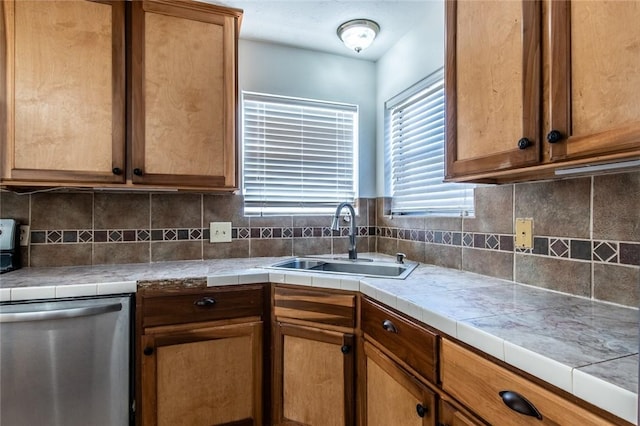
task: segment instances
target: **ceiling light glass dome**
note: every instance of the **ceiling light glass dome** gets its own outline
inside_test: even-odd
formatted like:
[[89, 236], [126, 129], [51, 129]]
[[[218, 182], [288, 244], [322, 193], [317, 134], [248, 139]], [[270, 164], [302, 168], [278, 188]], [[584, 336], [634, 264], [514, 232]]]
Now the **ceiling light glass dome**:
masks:
[[366, 19], [358, 19], [348, 21], [340, 25], [337, 30], [337, 34], [347, 48], [351, 49], [358, 53], [371, 45], [380, 30], [379, 26], [376, 22]]

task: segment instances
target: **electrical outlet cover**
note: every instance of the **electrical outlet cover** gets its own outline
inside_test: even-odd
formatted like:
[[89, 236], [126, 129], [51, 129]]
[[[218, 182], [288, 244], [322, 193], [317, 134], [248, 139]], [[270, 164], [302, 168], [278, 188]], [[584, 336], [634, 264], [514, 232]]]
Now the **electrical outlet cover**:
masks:
[[30, 233], [30, 226], [26, 225], [21, 225], [19, 228], [19, 242], [20, 246], [27, 246], [29, 245]]
[[515, 224], [515, 247], [523, 249], [528, 249], [533, 247], [533, 219], [527, 218], [517, 218]]

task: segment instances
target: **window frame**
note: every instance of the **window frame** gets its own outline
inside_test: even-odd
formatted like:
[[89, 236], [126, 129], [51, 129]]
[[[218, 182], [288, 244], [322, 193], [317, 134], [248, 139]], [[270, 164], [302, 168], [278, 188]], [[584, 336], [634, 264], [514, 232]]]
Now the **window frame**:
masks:
[[[385, 192], [391, 196], [391, 203], [388, 210], [385, 214], [394, 215], [444, 217], [473, 217], [475, 213], [474, 189], [477, 185], [444, 181], [444, 171], [446, 159], [446, 111], [444, 91], [444, 67], [441, 67], [416, 83], [387, 100], [384, 105], [385, 175]], [[451, 201], [461, 200], [460, 207], [446, 206], [436, 207], [428, 206], [430, 199], [425, 197], [420, 207], [420, 202], [416, 202], [417, 207], [408, 208], [407, 197], [400, 206], [395, 205], [394, 200], [399, 200], [394, 191], [396, 177], [394, 168], [395, 154], [394, 146], [396, 142], [392, 130], [394, 115], [398, 109], [403, 110], [417, 104], [421, 101], [426, 101], [434, 96], [441, 96], [441, 103], [437, 104], [439, 118], [432, 123], [428, 122], [429, 126], [435, 126], [442, 129], [441, 133], [433, 132], [432, 139], [441, 138], [441, 146], [432, 151], [441, 151], [442, 160], [439, 164], [442, 178], [439, 184], [444, 189], [445, 193], [463, 193], [464, 195], [456, 197], [450, 196]], [[423, 187], [428, 184], [433, 185], [435, 178], [425, 179], [419, 182]], [[428, 155], [429, 151], [420, 151], [421, 156]], [[441, 126], [436, 125], [439, 120], [443, 121]], [[425, 104], [420, 111], [428, 109]], [[424, 165], [422, 170], [426, 169], [429, 165]], [[421, 195], [417, 190], [414, 195]], [[433, 167], [434, 162], [428, 163]], [[454, 186], [460, 186], [454, 190]]]
[[[240, 147], [241, 192], [244, 197], [243, 203], [244, 211], [244, 216], [275, 216], [304, 215], [308, 216], [333, 214], [337, 205], [341, 202], [346, 201], [357, 205], [359, 187], [358, 183], [359, 175], [358, 167], [359, 117], [359, 106], [347, 103], [279, 95], [249, 91], [241, 91], [239, 132], [241, 140]], [[343, 194], [347, 192], [347, 196], [327, 197], [325, 201], [316, 202], [306, 201], [297, 206], [293, 205], [293, 200], [288, 206], [286, 201], [277, 206], [275, 200], [262, 200], [263, 206], [257, 206], [260, 201], [254, 196], [247, 200], [247, 180], [246, 125], [247, 111], [246, 102], [248, 98], [250, 102], [280, 103], [286, 106], [315, 109], [316, 108], [338, 111], [342, 114], [351, 114], [351, 142], [350, 152], [351, 158], [349, 162], [351, 168], [350, 191], [339, 191]], [[340, 148], [342, 142], [336, 142], [336, 149]], [[335, 169], [337, 170], [340, 162], [336, 160]], [[301, 140], [298, 144], [303, 147], [304, 142]], [[336, 177], [337, 182], [340, 177]]]

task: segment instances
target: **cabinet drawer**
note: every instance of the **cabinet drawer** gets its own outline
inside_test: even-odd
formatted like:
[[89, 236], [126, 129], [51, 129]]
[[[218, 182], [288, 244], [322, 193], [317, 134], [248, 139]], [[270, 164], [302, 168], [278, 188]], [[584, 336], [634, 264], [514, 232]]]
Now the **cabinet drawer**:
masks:
[[274, 314], [278, 320], [284, 318], [307, 321], [321, 324], [353, 328], [355, 327], [355, 318], [356, 296], [350, 293], [335, 292], [324, 290], [303, 289], [277, 286], [274, 290]]
[[[600, 417], [548, 390], [450, 341], [443, 339], [442, 346], [441, 368], [443, 389], [490, 423], [496, 425], [580, 425], [582, 426], [611, 424]], [[523, 397], [540, 413], [541, 419], [519, 413], [508, 407], [499, 394], [505, 391], [514, 392]]]
[[437, 335], [389, 310], [369, 300], [363, 299], [361, 318], [361, 326], [364, 333], [377, 341], [392, 353], [418, 372], [425, 378], [433, 382], [437, 381]]
[[142, 295], [142, 317], [143, 327], [228, 319], [250, 316], [259, 316], [263, 314], [264, 289], [261, 285], [248, 287], [221, 288], [190, 290], [180, 290], [179, 293]]

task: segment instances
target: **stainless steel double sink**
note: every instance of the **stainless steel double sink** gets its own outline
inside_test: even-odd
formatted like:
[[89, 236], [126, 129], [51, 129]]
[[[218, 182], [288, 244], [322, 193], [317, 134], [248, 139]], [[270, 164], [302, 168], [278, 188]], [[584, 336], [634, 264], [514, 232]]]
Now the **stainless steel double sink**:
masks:
[[399, 263], [380, 261], [376, 261], [369, 259], [358, 259], [354, 260], [334, 258], [298, 257], [282, 261], [269, 266], [270, 269], [304, 271], [309, 272], [341, 274], [384, 278], [405, 279], [415, 268], [418, 264], [411, 262]]

